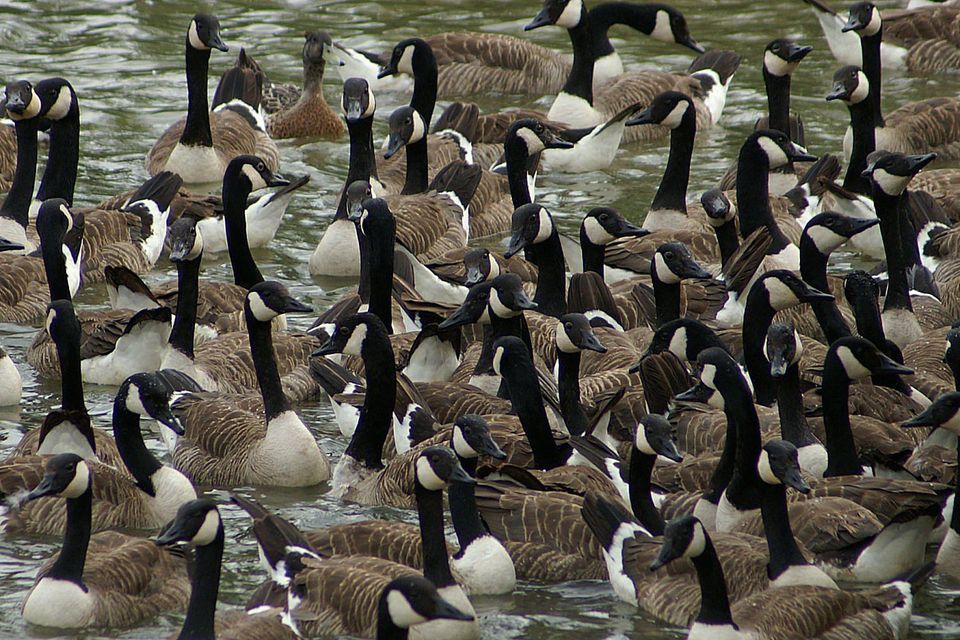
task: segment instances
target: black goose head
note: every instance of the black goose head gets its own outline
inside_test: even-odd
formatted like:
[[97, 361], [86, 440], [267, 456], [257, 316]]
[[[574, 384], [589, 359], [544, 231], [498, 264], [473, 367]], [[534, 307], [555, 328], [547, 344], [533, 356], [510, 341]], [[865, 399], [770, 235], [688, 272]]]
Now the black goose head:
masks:
[[765, 483], [771, 485], [786, 485], [806, 495], [812, 490], [802, 476], [798, 456], [798, 451], [795, 445], [785, 440], [776, 439], [770, 441], [763, 445], [757, 464], [757, 468], [760, 479]]
[[747, 138], [741, 150], [741, 155], [746, 154], [754, 155], [770, 169], [776, 169], [791, 162], [806, 161], [816, 161], [816, 157], [806, 152], [804, 148], [792, 142], [785, 133], [771, 129], [762, 129], [753, 132]]
[[62, 120], [79, 109], [76, 94], [71, 84], [63, 78], [55, 77], [42, 80], [34, 86], [34, 92], [40, 100], [40, 110], [38, 115], [50, 121], [58, 121]]
[[304, 63], [325, 66], [325, 52], [332, 47], [332, 39], [329, 33], [322, 31], [313, 31], [304, 34], [305, 42], [302, 51], [302, 58]]
[[476, 458], [483, 454], [498, 460], [503, 460], [507, 458], [507, 454], [502, 450], [493, 438], [490, 432], [489, 426], [485, 419], [477, 415], [469, 414], [458, 418], [454, 423], [451, 435], [451, 448], [462, 458], [467, 459]]
[[413, 75], [415, 66], [419, 67], [428, 57], [433, 58], [432, 48], [427, 42], [419, 38], [408, 38], [397, 43], [392, 51], [390, 59], [378, 74], [378, 79], [393, 75], [402, 74]]
[[875, 5], [869, 2], [859, 2], [852, 5], [849, 9], [848, 19], [841, 29], [842, 32], [856, 31], [862, 36], [872, 36], [877, 34], [880, 30], [882, 26], [882, 18], [880, 12]]
[[765, 47], [763, 61], [764, 69], [773, 76], [783, 76], [792, 75], [801, 61], [814, 49], [809, 46], [802, 46], [788, 39], [780, 38], [772, 41]]
[[273, 172], [261, 158], [253, 155], [240, 155], [232, 159], [225, 170], [223, 182], [224, 192], [235, 189], [248, 193], [266, 187], [277, 187], [289, 185], [289, 181], [282, 176]]
[[577, 27], [588, 11], [581, 0], [544, 0], [542, 8], [534, 18], [524, 27], [525, 32], [549, 25], [556, 25], [568, 29]]
[[695, 362], [701, 351], [713, 347], [722, 347], [720, 340], [714, 331], [698, 320], [685, 318], [679, 318], [663, 324], [655, 331], [647, 350], [646, 354], [655, 354], [667, 351], [672, 353], [683, 362]]
[[658, 94], [649, 106], [626, 121], [626, 126], [631, 126], [649, 124], [658, 124], [670, 129], [675, 129], [680, 127], [687, 112], [695, 109], [691, 97], [677, 91], [668, 91]]
[[491, 280], [472, 285], [464, 301], [454, 312], [438, 325], [438, 329], [447, 329], [480, 322], [489, 323], [489, 303], [493, 284]]
[[674, 462], [681, 462], [684, 458], [678, 451], [674, 440], [676, 429], [666, 418], [657, 414], [649, 414], [640, 419], [634, 438], [634, 446], [642, 453], [649, 455], [661, 455]]
[[463, 260], [466, 272], [464, 282], [464, 286], [471, 287], [481, 282], [490, 280], [498, 276], [501, 272], [500, 265], [488, 248], [474, 248], [467, 251], [464, 255]]
[[192, 500], [183, 504], [179, 507], [173, 520], [163, 527], [154, 542], [159, 546], [171, 546], [181, 542], [197, 546], [205, 546], [214, 542], [218, 537], [222, 535], [223, 527], [219, 511], [215, 502], [208, 498], [201, 498]]
[[654, 255], [654, 259], [651, 263], [651, 275], [655, 274], [660, 281], [669, 284], [677, 284], [687, 278], [712, 278], [711, 274], [704, 269], [698, 264], [685, 244], [678, 241], [661, 244], [657, 249]]
[[712, 406], [719, 408], [725, 408], [730, 402], [745, 397], [750, 398], [752, 393], [749, 384], [735, 360], [723, 349], [714, 347], [705, 350], [700, 353], [697, 360], [700, 370], [699, 379], [701, 384], [714, 392], [708, 402]]
[[546, 149], [566, 149], [573, 148], [573, 143], [558, 136], [556, 132], [539, 120], [534, 118], [522, 118], [511, 124], [505, 137], [505, 146], [509, 146], [518, 142], [524, 145], [528, 156], [534, 155]]
[[199, 259], [202, 255], [204, 246], [202, 236], [196, 224], [196, 220], [190, 216], [182, 215], [167, 229], [171, 247], [169, 257], [172, 262], [191, 261]]
[[810, 219], [803, 231], [803, 235], [809, 237], [820, 254], [827, 256], [854, 236], [878, 224], [880, 218], [855, 218], [835, 212], [823, 212]]
[[505, 336], [495, 340], [494, 345], [493, 368], [498, 375], [503, 375], [503, 372], [513, 367], [525, 364], [532, 364], [530, 352], [522, 339], [514, 336]]
[[386, 336], [387, 332], [383, 322], [374, 314], [366, 312], [352, 315], [337, 321], [331, 334], [326, 343], [313, 352], [311, 356], [317, 356], [341, 353], [348, 355], [360, 355], [369, 331], [379, 332]]
[[649, 235], [649, 231], [631, 223], [616, 209], [608, 207], [596, 207], [588, 212], [583, 218], [580, 231], [581, 241], [585, 238], [595, 245], [604, 246], [620, 238], [633, 237], [642, 237]]
[[930, 405], [923, 410], [920, 414], [902, 423], [902, 427], [906, 428], [921, 427], [931, 427], [935, 428], [942, 427], [954, 433], [960, 433], [960, 392], [955, 391], [942, 394]]
[[78, 455], [71, 453], [63, 453], [52, 457], [46, 462], [44, 475], [39, 485], [27, 494], [23, 501], [28, 502], [46, 496], [57, 496], [69, 499], [77, 498], [90, 490], [92, 483], [92, 473], [88, 464]]
[[512, 214], [511, 233], [508, 248], [504, 255], [508, 258], [516, 254], [524, 248], [544, 242], [550, 238], [556, 233], [552, 216], [547, 209], [536, 203], [528, 203], [517, 208]]
[[385, 241], [389, 239], [392, 243], [395, 238], [396, 221], [385, 200], [381, 198], [371, 198], [362, 202], [358, 220], [353, 218], [361, 233], [370, 241]]
[[866, 272], [861, 270], [855, 270], [846, 275], [844, 279], [844, 289], [845, 297], [853, 306], [859, 302], [868, 302], [876, 306], [880, 295], [880, 288], [875, 278]]
[[73, 216], [65, 200], [58, 198], [53, 198], [44, 201], [39, 208], [36, 221], [36, 225], [41, 244], [50, 243], [55, 246], [62, 244], [66, 235], [73, 227], [74, 221]]
[[490, 311], [499, 317], [504, 318], [514, 317], [526, 310], [535, 310], [539, 306], [529, 298], [523, 288], [522, 280], [518, 275], [511, 273], [506, 273], [498, 276], [491, 281], [492, 286], [490, 291], [489, 304]]
[[833, 366], [850, 381], [859, 380], [874, 375], [913, 375], [913, 370], [896, 362], [881, 352], [869, 341], [858, 336], [846, 336], [835, 341], [828, 350], [825, 362], [825, 367]]
[[205, 51], [216, 49], [225, 52], [229, 50], [228, 46], [222, 41], [220, 33], [220, 23], [217, 16], [208, 14], [197, 14], [191, 21], [188, 29], [187, 40], [188, 46], [196, 50]]
[[700, 556], [705, 550], [709, 537], [701, 522], [695, 516], [683, 516], [669, 521], [665, 526], [662, 545], [657, 557], [649, 567], [650, 571], [655, 571], [669, 563], [680, 558], [692, 559]]
[[3, 106], [11, 119], [15, 121], [31, 119], [40, 115], [42, 104], [40, 99], [35, 92], [32, 84], [25, 80], [10, 83], [6, 85]]
[[776, 378], [784, 375], [789, 367], [799, 362], [803, 352], [803, 347], [799, 337], [792, 325], [781, 323], [774, 323], [769, 327], [764, 344], [764, 352], [770, 364], [771, 375]]
[[48, 306], [45, 321], [45, 328], [50, 337], [58, 346], [71, 341], [79, 342], [81, 334], [81, 328], [71, 301], [67, 300], [54, 300]]
[[751, 296], [755, 290], [763, 291], [772, 309], [779, 311], [804, 303], [822, 300], [832, 300], [833, 296], [828, 293], [821, 292], [805, 283], [799, 276], [790, 271], [779, 269], [766, 272], [756, 281], [751, 289]]
[[346, 192], [346, 207], [348, 215], [348, 219], [358, 225], [363, 213], [363, 206], [365, 201], [372, 199], [372, 189], [370, 183], [365, 180], [355, 180], [348, 185]]
[[424, 449], [417, 458], [415, 464], [415, 475], [417, 483], [424, 488], [431, 491], [440, 491], [446, 487], [449, 482], [461, 482], [469, 484], [475, 484], [475, 480], [464, 470], [453, 450], [445, 445], [436, 445]]
[[700, 201], [703, 207], [707, 217], [707, 222], [714, 227], [719, 227], [733, 220], [736, 215], [736, 211], [723, 191], [717, 187], [704, 192], [701, 196]]
[[953, 326], [946, 336], [946, 346], [943, 361], [954, 371], [960, 371], [960, 327]]
[[404, 106], [395, 110], [389, 117], [389, 134], [387, 147], [384, 153], [384, 158], [389, 159], [405, 146], [423, 140], [426, 134], [426, 124], [417, 110], [410, 106]]
[[643, 24], [638, 25], [639, 29], [654, 39], [664, 42], [679, 44], [699, 53], [704, 53], [705, 49], [691, 36], [684, 14], [667, 4], [654, 5], [657, 9], [656, 14], [649, 14], [653, 19]]
[[140, 416], [148, 416], [168, 427], [178, 435], [184, 435], [184, 430], [179, 420], [173, 413], [170, 406], [173, 398], [173, 389], [158, 374], [150, 372], [141, 372], [130, 376], [121, 384], [114, 402], [129, 411]]
[[380, 615], [386, 615], [395, 627], [405, 629], [432, 620], [444, 619], [464, 621], [472, 621], [475, 617], [461, 611], [442, 598], [433, 583], [420, 576], [412, 575], [394, 579], [384, 587], [379, 603]]
[[376, 100], [367, 80], [360, 78], [349, 78], [344, 82], [341, 103], [341, 108], [347, 122], [353, 122], [372, 117], [376, 109]]
[[873, 154], [868, 158], [869, 164], [863, 173], [863, 177], [869, 177], [874, 185], [888, 195], [894, 196], [901, 195], [909, 183], [922, 169], [936, 158], [938, 154], [932, 153], [917, 155], [909, 155], [898, 153], [881, 151]]
[[293, 298], [283, 284], [275, 281], [263, 281], [251, 288], [246, 297], [245, 309], [250, 311], [256, 320], [262, 322], [269, 322], [278, 316], [287, 313], [307, 313], [312, 311], [311, 307]]
[[840, 100], [849, 106], [858, 104], [869, 98], [870, 84], [866, 76], [858, 66], [848, 65], [837, 70], [834, 75], [832, 88], [825, 96], [826, 101]]
[[600, 353], [606, 353], [607, 349], [595, 334], [588, 318], [583, 313], [567, 313], [559, 317], [556, 325], [555, 336], [556, 345], [559, 350], [566, 353], [578, 353], [586, 349]]

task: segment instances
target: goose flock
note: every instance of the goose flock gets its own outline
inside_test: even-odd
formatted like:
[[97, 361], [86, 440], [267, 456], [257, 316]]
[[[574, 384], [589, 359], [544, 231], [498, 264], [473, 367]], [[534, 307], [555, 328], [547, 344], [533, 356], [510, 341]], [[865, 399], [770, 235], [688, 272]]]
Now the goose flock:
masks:
[[[165, 15], [166, 36], [182, 44], [185, 83], [167, 89], [164, 108], [180, 113], [140, 149], [134, 183], [86, 184], [83, 109], [99, 99], [96, 89], [48, 60], [44, 75], [9, 78], [1, 102], [6, 120], [0, 131], [0, 339], [0, 416], [14, 420], [0, 462], [0, 536], [25, 562], [32, 585], [17, 592], [16, 633], [157, 637], [175, 623], [180, 639], [556, 637], [551, 607], [585, 580], [606, 600], [589, 615], [604, 637], [650, 637], [640, 628], [698, 640], [906, 640], [929, 589], [960, 582], [960, 194], [960, 111], [955, 95], [882, 103], [885, 82], [918, 75], [936, 88], [960, 68], [960, 7], [949, 0], [922, 7], [829, 6], [821, 0], [790, 0], [785, 8], [823, 31], [813, 46], [773, 31], [762, 48], [710, 49], [711, 25], [664, 4], [547, 0], [511, 10], [523, 29], [492, 23], [481, 32], [436, 30], [356, 49], [338, 29], [303, 33], [301, 83], [271, 81], [294, 74], [231, 35], [230, 17]], [[622, 158], [656, 153], [655, 171], [639, 177], [653, 196], [626, 209], [574, 193], [577, 178], [615, 182]], [[317, 174], [294, 176], [290, 154], [312, 145], [346, 159], [324, 212], [296, 206]], [[724, 107], [748, 72], [761, 76], [766, 100], [749, 105], [749, 126], [725, 126]], [[639, 67], [619, 57], [617, 35], [661, 44], [680, 65]], [[791, 102], [792, 80], [811, 56], [831, 56], [832, 76], [802, 84], [820, 88]], [[531, 591], [542, 595], [521, 629], [507, 629], [497, 617]], [[291, 226], [312, 245], [294, 265], [271, 262]], [[547, 49], [523, 34], [565, 29], [569, 50]], [[817, 140], [826, 111], [848, 125], [844, 136]], [[238, 593], [229, 576], [257, 574], [260, 585]], [[721, 131], [722, 154], [697, 142]], [[41, 383], [52, 391], [49, 407], [36, 402]], [[106, 393], [113, 412], [94, 406]]]

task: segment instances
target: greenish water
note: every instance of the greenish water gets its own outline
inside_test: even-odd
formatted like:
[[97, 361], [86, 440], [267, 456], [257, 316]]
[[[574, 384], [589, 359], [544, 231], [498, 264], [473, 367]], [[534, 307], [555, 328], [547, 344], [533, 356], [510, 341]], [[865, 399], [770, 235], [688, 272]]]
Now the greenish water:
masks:
[[[77, 205], [91, 204], [144, 180], [143, 157], [162, 130], [186, 111], [183, 71], [183, 34], [190, 17], [199, 10], [218, 12], [231, 54], [214, 53], [210, 69], [217, 74], [231, 63], [238, 46], [246, 46], [275, 81], [299, 81], [302, 32], [321, 28], [348, 44], [383, 51], [401, 38], [455, 29], [496, 31], [525, 37], [567, 51], [567, 36], [558, 28], [546, 28], [524, 35], [521, 27], [540, 9], [537, 1], [509, 2], [498, 0], [411, 2], [304, 1], [187, 3], [177, 0], [96, 2], [0, 1], [0, 51], [4, 81], [61, 75], [72, 81], [80, 97], [84, 129]], [[678, 0], [694, 36], [708, 48], [734, 49], [745, 57], [729, 94], [721, 126], [700, 135], [691, 178], [691, 196], [714, 184], [737, 153], [737, 146], [765, 106], [759, 68], [763, 46], [774, 37], [789, 36], [816, 47], [794, 77], [794, 108], [804, 115], [809, 149], [815, 153], [838, 150], [847, 115], [844, 107], [822, 101], [836, 67], [813, 15], [800, 0], [766, 2]], [[549, 586], [522, 586], [510, 597], [475, 598], [486, 638], [576, 639], [682, 637], [682, 630], [664, 629], [614, 598], [607, 583], [584, 582]], [[344, 140], [333, 142], [281, 143], [284, 174], [310, 174], [311, 182], [294, 201], [272, 247], [253, 252], [267, 277], [285, 281], [300, 298], [322, 309], [340, 293], [333, 284], [311, 280], [305, 262], [330, 217], [347, 168], [348, 148]], [[655, 192], [666, 156], [666, 146], [624, 148], [606, 172], [542, 176], [537, 189], [541, 199], [569, 229], [590, 206], [612, 204], [637, 221]], [[40, 563], [58, 547], [58, 539], [0, 539], [0, 637], [34, 636], [19, 619], [19, 604]], [[339, 505], [317, 491], [266, 491], [240, 489], [307, 528], [368, 517], [412, 517], [409, 513]], [[239, 607], [262, 578], [247, 518], [233, 508], [225, 507], [228, 544], [221, 593], [222, 607]], [[25, 397], [20, 409], [0, 411], [0, 457], [58, 401], [58, 384], [40, 380], [24, 365]], [[919, 598], [911, 636], [917, 638], [960, 638], [959, 592], [934, 581]], [[682, 71], [692, 59], [686, 50], [646, 40], [623, 28], [616, 28], [614, 41], [629, 68], [648, 66]], [[885, 108], [933, 95], [955, 95], [960, 86], [957, 78], [919, 79], [886, 74]], [[334, 460], [345, 446], [325, 401], [298, 408]], [[154, 638], [167, 636], [178, 628], [181, 616], [167, 616], [135, 630], [82, 637]], [[35, 328], [0, 324], [0, 341], [20, 363]], [[87, 387], [88, 402], [97, 425], [108, 425], [113, 388]], [[478, 98], [485, 109], [504, 106], [549, 106], [550, 98], [530, 101], [493, 95]], [[386, 116], [409, 96], [378, 95], [378, 131], [382, 137]], [[87, 287], [77, 299], [81, 307], [103, 307], [107, 297], [101, 287]], [[230, 269], [223, 254], [205, 262], [205, 277], [225, 278]], [[175, 276], [168, 262], [162, 259], [148, 282]], [[327, 78], [327, 97], [337, 103], [339, 80]], [[301, 327], [310, 319], [291, 318], [291, 324]]]

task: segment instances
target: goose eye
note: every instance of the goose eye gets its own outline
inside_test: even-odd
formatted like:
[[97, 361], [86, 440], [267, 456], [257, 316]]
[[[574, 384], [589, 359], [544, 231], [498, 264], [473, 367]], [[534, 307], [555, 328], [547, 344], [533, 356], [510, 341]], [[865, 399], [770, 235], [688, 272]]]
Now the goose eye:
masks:
[[670, 251], [666, 252], [665, 252], [664, 256], [669, 260], [671, 260], [675, 257], [674, 252]]
[[599, 217], [599, 218], [601, 221], [605, 221], [608, 219], [608, 215], [606, 213], [602, 213]]
[[572, 323], [568, 322], [566, 323], [565, 324], [565, 328], [568, 332], [569, 331], [573, 329], [573, 327]]

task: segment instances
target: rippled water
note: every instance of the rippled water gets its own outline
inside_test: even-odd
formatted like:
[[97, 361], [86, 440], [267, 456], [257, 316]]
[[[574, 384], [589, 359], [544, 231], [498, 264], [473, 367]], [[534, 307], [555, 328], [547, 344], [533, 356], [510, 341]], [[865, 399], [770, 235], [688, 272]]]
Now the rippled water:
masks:
[[[32, 0], [0, 2], [0, 54], [4, 81], [61, 75], [73, 82], [81, 101], [83, 129], [77, 205], [91, 204], [144, 180], [143, 157], [161, 131], [186, 110], [183, 70], [183, 34], [190, 17], [199, 10], [217, 11], [231, 54], [214, 53], [210, 67], [215, 74], [230, 64], [237, 46], [246, 46], [275, 81], [300, 81], [302, 32], [325, 28], [338, 40], [382, 51], [403, 37], [456, 29], [497, 31], [517, 35], [539, 8], [537, 0], [409, 1], [244, 2], [233, 0], [195, 4], [177, 0], [84, 2]], [[766, 2], [677, 0], [695, 37], [708, 48], [734, 49], [745, 57], [730, 92], [722, 125], [699, 136], [690, 187], [693, 196], [719, 179], [765, 103], [759, 67], [763, 45], [774, 37], [790, 36], [815, 47], [794, 78], [794, 108], [802, 112], [811, 152], [838, 151], [847, 116], [844, 107], [822, 101], [836, 67], [814, 17], [799, 0]], [[549, 586], [522, 586], [513, 596], [475, 598], [486, 638], [577, 639], [682, 637], [682, 630], [662, 628], [615, 599], [607, 583], [586, 582]], [[281, 142], [284, 174], [310, 174], [311, 182], [295, 199], [272, 247], [253, 251], [266, 276], [285, 281], [300, 298], [321, 309], [338, 295], [337, 283], [312, 281], [306, 269], [307, 258], [330, 217], [347, 168], [348, 148], [345, 141], [295, 143]], [[665, 146], [623, 148], [609, 171], [577, 175], [542, 175], [537, 193], [569, 229], [589, 207], [608, 203], [638, 221], [655, 192], [666, 156]], [[0, 539], [0, 638], [36, 634], [19, 619], [19, 604], [38, 567], [59, 545], [58, 539]], [[324, 488], [307, 490], [241, 490], [306, 527], [371, 517], [411, 519], [412, 513], [340, 505], [322, 495]], [[247, 518], [235, 509], [224, 507], [228, 543], [221, 589], [222, 607], [240, 606], [261, 578]], [[59, 400], [57, 382], [40, 380], [24, 365], [25, 397], [20, 409], [0, 410], [0, 457]], [[934, 581], [920, 596], [911, 637], [960, 638], [960, 593]], [[692, 59], [684, 49], [644, 40], [624, 28], [614, 29], [615, 43], [630, 68], [645, 66], [682, 70]], [[905, 101], [958, 92], [957, 78], [922, 79], [886, 74], [885, 108], [889, 110]], [[325, 401], [298, 408], [334, 460], [345, 446]], [[0, 341], [20, 363], [35, 328], [0, 324]], [[177, 629], [182, 617], [171, 615], [134, 630], [110, 633], [108, 637], [163, 637]], [[108, 426], [113, 388], [87, 386], [88, 403], [97, 425]], [[546, 28], [523, 36], [566, 51], [569, 43], [560, 28]], [[549, 98], [529, 102], [492, 95], [480, 98], [481, 106], [549, 106]], [[382, 136], [386, 116], [409, 96], [379, 95], [378, 131]], [[103, 307], [107, 298], [101, 286], [85, 287], [76, 301], [83, 307]], [[225, 255], [208, 259], [204, 267], [207, 278], [225, 278], [230, 270]], [[162, 259], [148, 281], [176, 277], [170, 265]], [[340, 81], [328, 78], [327, 99], [336, 104]], [[304, 326], [309, 318], [290, 318], [292, 326]]]

